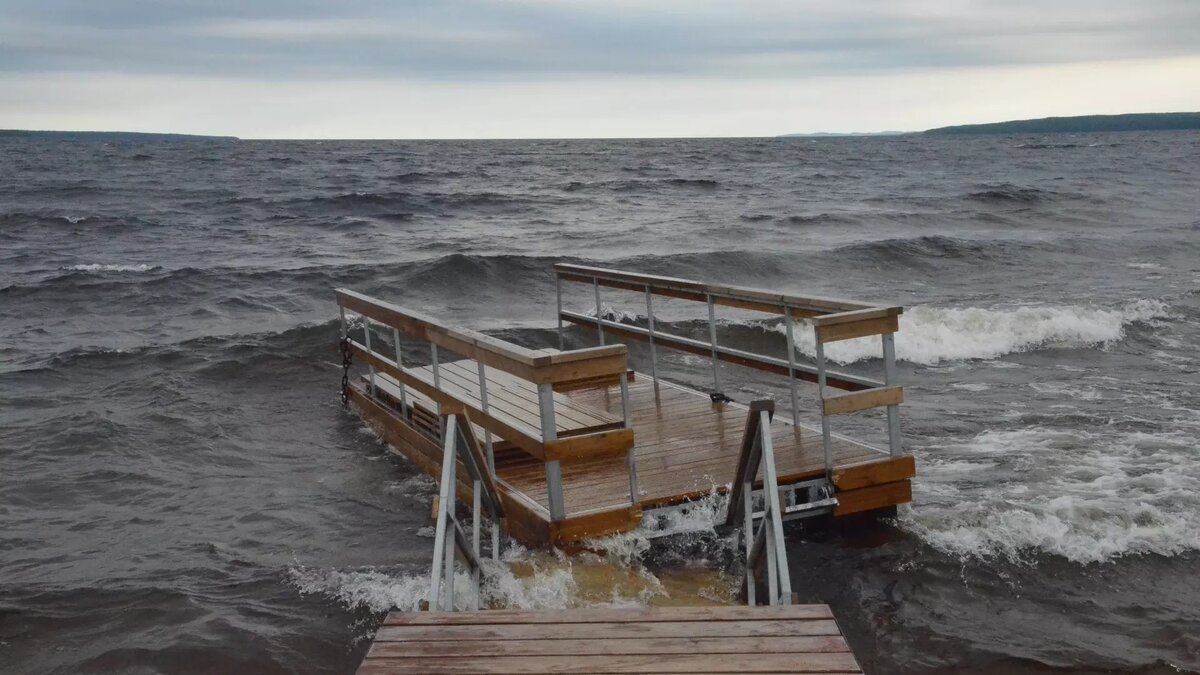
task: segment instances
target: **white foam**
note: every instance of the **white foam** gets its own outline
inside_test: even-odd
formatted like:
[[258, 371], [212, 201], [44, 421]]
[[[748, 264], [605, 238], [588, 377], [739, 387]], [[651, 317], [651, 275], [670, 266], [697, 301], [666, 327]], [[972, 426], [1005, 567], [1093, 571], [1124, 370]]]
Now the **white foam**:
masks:
[[1082, 563], [1100, 562], [1122, 555], [1153, 554], [1169, 556], [1200, 549], [1200, 468], [1193, 435], [1180, 432], [1153, 434], [1136, 432], [1056, 430], [1034, 427], [1016, 431], [984, 432], [966, 441], [931, 448], [919, 457], [921, 468], [914, 485], [914, 506], [901, 512], [900, 523], [936, 548], [963, 557], [1002, 557], [1020, 561], [1033, 553], [1049, 553]]
[[[1086, 306], [1025, 306], [1013, 308], [941, 308], [922, 305], [910, 308], [900, 317], [900, 331], [896, 336], [896, 358], [913, 363], [933, 365], [946, 361], [998, 358], [1006, 354], [1028, 351], [1046, 347], [1083, 347], [1109, 344], [1123, 339], [1128, 325], [1169, 317], [1168, 306], [1157, 300], [1137, 300], [1117, 309], [1108, 309]], [[881, 357], [881, 345], [878, 336], [830, 343], [826, 348], [826, 357], [843, 365]], [[811, 330], [801, 330], [796, 333], [797, 350], [810, 357], [815, 356], [815, 340]]]
[[[679, 568], [653, 572], [642, 563], [652, 535], [668, 533], [686, 537], [688, 533], [714, 534], [715, 525], [723, 521], [726, 497], [716, 495], [693, 502], [689, 509], [645, 525], [642, 529], [589, 542], [589, 546], [605, 551], [603, 556], [591, 553], [568, 556], [556, 551], [532, 551], [508, 541], [498, 562], [485, 557], [479, 603], [486, 608], [559, 609], [582, 607], [641, 607], [669, 597], [673, 602], [728, 603], [736, 593], [738, 579], [723, 568], [703, 558], [691, 560]], [[350, 608], [382, 612], [391, 610], [414, 611], [430, 591], [428, 569], [418, 573], [372, 568], [348, 570], [326, 570], [297, 566], [289, 570], [290, 582], [303, 594], [322, 594]], [[460, 567], [455, 580], [455, 605], [460, 608], [470, 607], [473, 600], [470, 579]], [[737, 546], [731, 539], [718, 541], [718, 549]]]
[[138, 273], [152, 271], [158, 267], [147, 264], [80, 264], [61, 268], [60, 269], [68, 271], [99, 272], [136, 272]]

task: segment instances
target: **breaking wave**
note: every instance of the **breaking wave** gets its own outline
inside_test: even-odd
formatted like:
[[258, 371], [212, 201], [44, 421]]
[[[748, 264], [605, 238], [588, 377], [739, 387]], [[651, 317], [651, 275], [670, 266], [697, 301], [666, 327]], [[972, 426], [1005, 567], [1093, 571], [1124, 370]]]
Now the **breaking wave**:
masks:
[[[1169, 317], [1168, 308], [1162, 301], [1142, 299], [1129, 303], [1117, 310], [1083, 306], [1029, 306], [1007, 309], [915, 307], [909, 309], [900, 317], [900, 331], [896, 336], [897, 359], [930, 366], [945, 361], [999, 358], [1004, 355], [1049, 347], [1079, 348], [1114, 343], [1124, 338], [1128, 326]], [[879, 338], [867, 337], [833, 343], [826, 347], [826, 357], [842, 365], [882, 357]], [[812, 331], [799, 331], [796, 336], [798, 351], [810, 357], [815, 355], [815, 343]]]
[[986, 431], [964, 442], [930, 447], [920, 459], [920, 476], [915, 482], [915, 506], [901, 515], [900, 523], [939, 550], [957, 556], [1023, 561], [1038, 553], [1054, 554], [1079, 563], [1095, 563], [1126, 555], [1153, 554], [1169, 557], [1200, 548], [1200, 463], [1195, 460], [1195, 437], [1185, 433], [1099, 432], [1035, 427], [1012, 431]]

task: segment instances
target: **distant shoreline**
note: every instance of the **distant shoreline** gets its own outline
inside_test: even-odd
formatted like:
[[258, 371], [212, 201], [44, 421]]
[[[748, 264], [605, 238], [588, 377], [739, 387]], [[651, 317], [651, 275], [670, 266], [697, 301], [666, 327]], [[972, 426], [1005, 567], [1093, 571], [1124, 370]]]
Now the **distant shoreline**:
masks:
[[1136, 113], [1112, 115], [1096, 115], [1038, 118], [991, 123], [956, 125], [911, 132], [888, 131], [878, 132], [830, 133], [826, 132], [782, 134], [778, 137], [805, 137], [810, 138], [843, 137], [902, 136], [908, 135], [953, 136], [1002, 134], [1079, 133], [1133, 131], [1172, 131], [1200, 129], [1200, 112], [1180, 112], [1176, 113]]
[[233, 136], [214, 136], [193, 134], [113, 131], [69, 131], [0, 129], [0, 138], [13, 137], [115, 141], [114, 140], [151, 141], [218, 141], [233, 142], [241, 140]]

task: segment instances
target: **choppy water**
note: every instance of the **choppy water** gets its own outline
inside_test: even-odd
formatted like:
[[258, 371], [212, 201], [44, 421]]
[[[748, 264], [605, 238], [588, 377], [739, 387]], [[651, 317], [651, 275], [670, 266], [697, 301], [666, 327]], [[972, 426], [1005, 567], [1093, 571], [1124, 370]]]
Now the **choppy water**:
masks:
[[[0, 670], [15, 672], [352, 672], [383, 609], [413, 606], [426, 586], [430, 484], [383, 446], [337, 403], [333, 286], [347, 286], [532, 346], [554, 344], [552, 262], [563, 260], [907, 305], [897, 346], [908, 391], [903, 433], [920, 466], [913, 506], [870, 532], [791, 532], [792, 578], [804, 599], [831, 603], [864, 664], [876, 673], [1200, 672], [1200, 141], [1193, 132], [1038, 137], [455, 142], [276, 142], [118, 144], [0, 140]], [[594, 559], [566, 560], [512, 550], [488, 586], [493, 602], [524, 606], [728, 599], [729, 579], [715, 571], [727, 547], [700, 512], [689, 524], [702, 531], [660, 551], [628, 536], [612, 549], [641, 564], [628, 573]], [[721, 326], [721, 342], [778, 350], [779, 323], [731, 313]], [[786, 391], [770, 378], [729, 368], [727, 392], [742, 400]], [[873, 344], [843, 343], [830, 352], [851, 371], [877, 369]], [[674, 355], [663, 368], [671, 379], [704, 388], [708, 370]], [[838, 429], [881, 442], [882, 427], [868, 416]], [[661, 319], [689, 331], [696, 316], [664, 302]], [[571, 331], [573, 344], [589, 345], [590, 333]]]

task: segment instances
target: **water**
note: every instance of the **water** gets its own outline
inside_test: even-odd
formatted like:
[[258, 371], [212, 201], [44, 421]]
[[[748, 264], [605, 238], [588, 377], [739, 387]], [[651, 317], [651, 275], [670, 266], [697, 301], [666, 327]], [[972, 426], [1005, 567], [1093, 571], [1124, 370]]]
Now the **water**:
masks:
[[[897, 347], [907, 391], [903, 433], [919, 464], [913, 506], [867, 531], [791, 531], [792, 581], [805, 600], [830, 602], [866, 668], [876, 673], [1200, 672], [1200, 356], [1200, 141], [1193, 132], [1039, 137], [679, 140], [651, 141], [104, 143], [5, 139], [0, 149], [0, 667], [9, 672], [352, 672], [384, 609], [413, 607], [426, 587], [430, 485], [338, 406], [334, 286], [349, 287], [531, 346], [555, 344], [551, 263], [562, 260], [906, 305]], [[513, 550], [487, 583], [490, 600], [510, 607], [729, 601], [728, 542], [710, 531], [715, 504], [663, 550], [634, 535], [609, 544], [634, 567]], [[783, 340], [777, 321], [722, 310], [721, 342], [777, 351]], [[726, 391], [739, 400], [786, 393], [776, 379], [729, 367]], [[829, 351], [847, 370], [877, 371], [875, 345], [847, 342]], [[703, 389], [709, 372], [685, 355], [669, 355], [659, 372]], [[698, 330], [700, 315], [664, 301], [661, 320], [680, 332]], [[838, 422], [838, 430], [881, 443], [883, 426], [871, 416]], [[612, 309], [637, 314], [639, 299], [611, 294]], [[591, 333], [572, 330], [571, 344], [590, 345]], [[567, 302], [586, 309], [584, 293]]]

